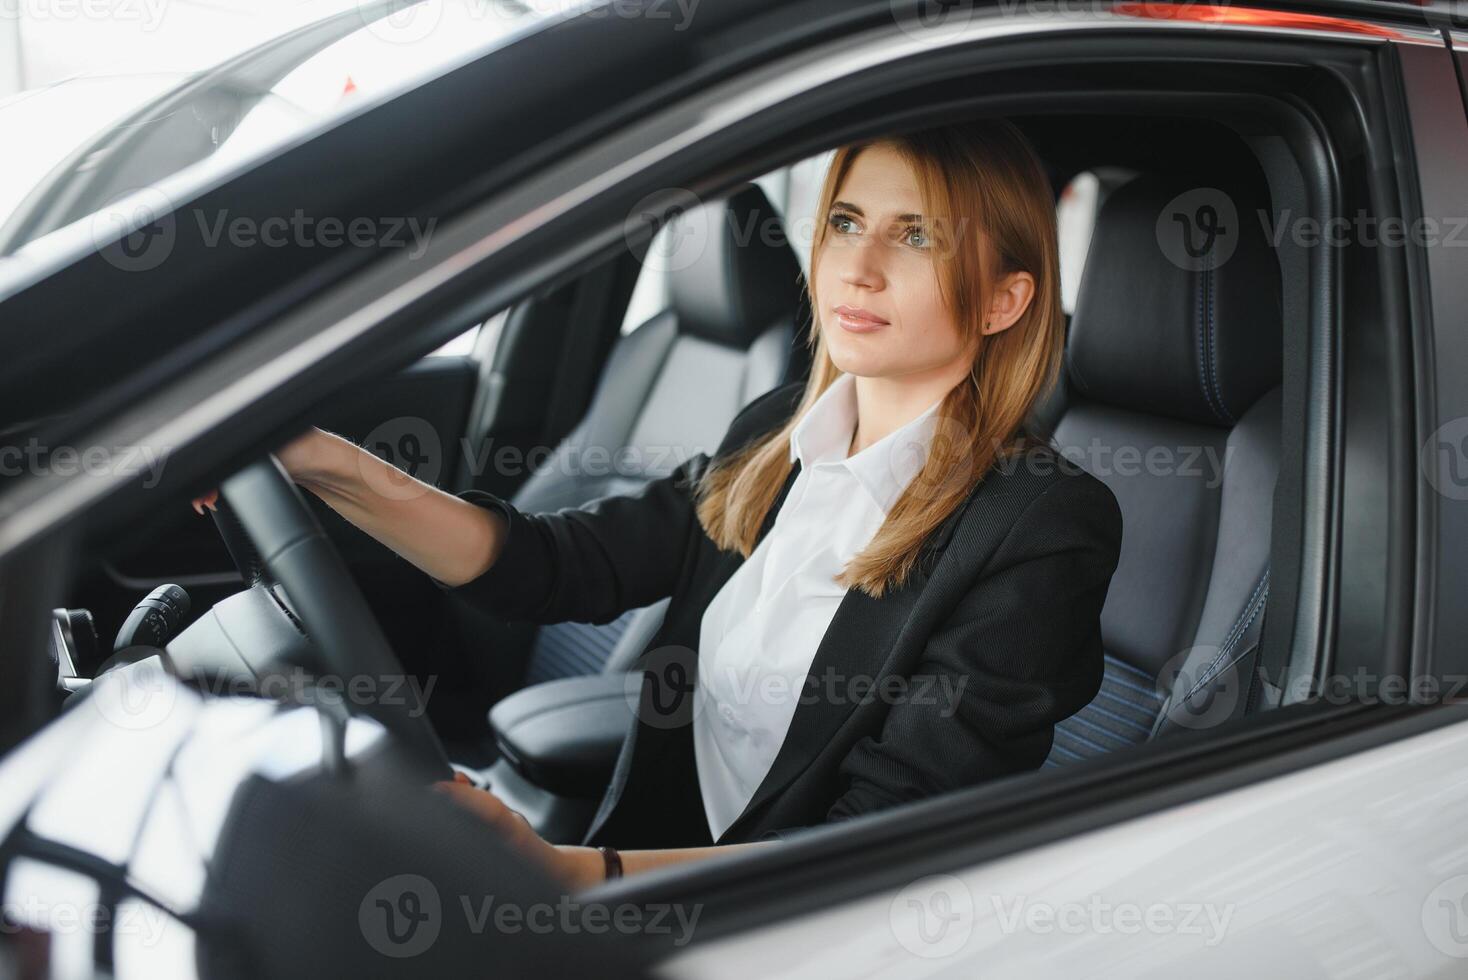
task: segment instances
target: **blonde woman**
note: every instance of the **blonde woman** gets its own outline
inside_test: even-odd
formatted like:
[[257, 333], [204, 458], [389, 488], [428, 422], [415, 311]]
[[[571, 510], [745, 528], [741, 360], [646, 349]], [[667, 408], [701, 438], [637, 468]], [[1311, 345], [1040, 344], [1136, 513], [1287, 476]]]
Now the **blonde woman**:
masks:
[[1064, 344], [1053, 193], [1030, 145], [1006, 120], [982, 120], [841, 147], [820, 192], [809, 282], [815, 320], [810, 380], [769, 392], [743, 408], [712, 457], [699, 453], [639, 491], [548, 514], [526, 514], [487, 492], [377, 493], [401, 475], [352, 444], [317, 429], [286, 447], [281, 460], [298, 482], [452, 591], [502, 616], [539, 622], [602, 621], [671, 595], [664, 623], [644, 653], [641, 703], [606, 796], [582, 845], [551, 845], [491, 793], [460, 782], [438, 787], [488, 819], [576, 888], [615, 875], [777, 842], [783, 835], [1040, 767], [1049, 752], [1055, 724], [1084, 706], [1098, 691], [1103, 663], [1099, 619], [1122, 540], [1121, 510], [1104, 483], [1068, 463], [1025, 426], [1028, 414], [1058, 375]]

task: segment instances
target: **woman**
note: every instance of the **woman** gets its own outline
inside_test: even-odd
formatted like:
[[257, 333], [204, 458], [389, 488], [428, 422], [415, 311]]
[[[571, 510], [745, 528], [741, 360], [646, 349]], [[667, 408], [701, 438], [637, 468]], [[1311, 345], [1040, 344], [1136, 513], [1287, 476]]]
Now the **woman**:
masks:
[[1065, 462], [1024, 424], [1036, 401], [1055, 382], [1063, 349], [1054, 204], [1048, 181], [1027, 141], [1006, 121], [990, 119], [839, 148], [821, 192], [811, 265], [813, 368], [808, 382], [771, 391], [741, 410], [712, 459], [701, 453], [633, 495], [609, 497], [553, 514], [525, 515], [497, 496], [471, 490], [457, 497], [417, 483], [354, 445], [317, 429], [288, 446], [280, 457], [293, 478], [449, 589], [500, 615], [542, 622], [602, 622], [671, 594], [662, 628], [647, 649], [637, 717], [585, 846], [551, 846], [490, 793], [459, 782], [439, 787], [496, 825], [574, 885], [741, 848], [773, 846], [782, 834], [1039, 767], [1050, 750], [1054, 725], [1094, 697], [1103, 671], [1099, 618], [1121, 545], [1121, 512], [1105, 484]]

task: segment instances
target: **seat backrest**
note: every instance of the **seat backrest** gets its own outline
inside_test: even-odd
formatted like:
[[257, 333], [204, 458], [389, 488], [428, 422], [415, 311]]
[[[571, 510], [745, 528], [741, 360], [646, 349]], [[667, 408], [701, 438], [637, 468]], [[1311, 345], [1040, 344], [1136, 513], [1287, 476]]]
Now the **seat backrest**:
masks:
[[1101, 618], [1106, 665], [1101, 693], [1089, 706], [1059, 726], [1048, 765], [1064, 764], [1147, 739], [1168, 729], [1211, 725], [1231, 713], [1241, 691], [1222, 691], [1220, 669], [1244, 650], [1266, 602], [1272, 501], [1279, 462], [1282, 329], [1279, 268], [1255, 209], [1268, 205], [1259, 189], [1236, 187], [1195, 192], [1196, 181], [1142, 174], [1109, 194], [1099, 213], [1068, 338], [1063, 381], [1046, 410], [1059, 451], [1107, 483], [1117, 497], [1125, 521], [1121, 554]]
[[634, 490], [648, 479], [665, 476], [695, 452], [712, 452], [738, 409], [782, 381], [789, 366], [804, 278], [776, 211], [758, 186], [749, 183], [727, 199], [705, 204], [698, 215], [675, 218], [690, 230], [676, 247], [679, 261], [669, 274], [670, 305], [622, 338], [614, 346], [586, 414], [514, 496], [516, 506], [533, 511], [580, 505], [599, 496]]
[[[665, 476], [698, 451], [713, 454], [738, 409], [795, 374], [805, 290], [803, 274], [777, 211], [757, 185], [750, 184], [677, 220], [675, 253], [669, 261], [670, 305], [616, 342], [585, 416], [512, 498], [521, 510], [540, 512], [579, 506], [597, 497], [633, 491], [649, 480]], [[527, 670], [526, 683], [600, 671], [635, 617], [631, 613], [609, 624], [558, 624], [539, 629]]]

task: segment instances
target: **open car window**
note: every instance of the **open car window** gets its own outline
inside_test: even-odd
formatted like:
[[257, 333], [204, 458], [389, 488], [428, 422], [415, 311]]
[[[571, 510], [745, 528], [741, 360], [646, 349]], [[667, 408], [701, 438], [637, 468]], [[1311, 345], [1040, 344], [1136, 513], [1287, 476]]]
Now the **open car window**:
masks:
[[[941, 69], [956, 118], [998, 112], [1022, 127], [1054, 179], [1064, 304], [1072, 331], [1059, 384], [1039, 408], [1037, 428], [1115, 494], [1125, 519], [1122, 559], [1103, 613], [1097, 696], [1059, 725], [1044, 765], [796, 830], [773, 851], [611, 884], [605, 895], [707, 905], [700, 941], [671, 976], [809, 975], [886, 964], [905, 976], [951, 954], [1027, 977], [1050, 964], [1136, 966], [1118, 931], [1016, 939], [1016, 896], [1071, 910], [1098, 896], [1149, 907], [1196, 888], [1243, 911], [1280, 960], [1216, 932], [1230, 968], [1341, 961], [1314, 938], [1370, 935], [1372, 956], [1437, 957], [1462, 958], [1453, 894], [1420, 886], [1454, 881], [1458, 767], [1461, 716], [1386, 689], [1391, 680], [1451, 668], [1459, 606], [1438, 587], [1466, 578], [1448, 536], [1458, 492], [1420, 454], [1459, 463], [1443, 408], [1462, 405], [1462, 258], [1451, 249], [1310, 240], [1324, 219], [1355, 213], [1383, 222], [1448, 207], [1468, 118], [1440, 31], [1211, 6], [1174, 21], [1145, 6], [1071, 21], [1036, 38], [980, 21], [937, 37], [884, 26], [689, 95], [623, 125], [627, 132], [544, 162], [500, 196], [465, 177], [462, 207], [421, 257], [390, 255], [309, 283], [247, 265], [256, 255], [178, 251], [163, 268], [191, 273], [176, 293], [148, 291], [160, 276], [98, 277], [96, 328], [210, 339], [138, 368], [119, 357], [112, 402], [79, 423], [127, 445], [177, 444], [176, 462], [146, 493], [112, 473], [77, 479], [44, 467], [3, 489], [6, 542], [0, 627], [22, 603], [58, 638], [81, 621], [51, 613], [89, 573], [93, 551], [124, 537], [161, 550], [151, 508], [175, 507], [317, 417], [334, 397], [397, 458], [422, 462], [425, 431], [450, 448], [435, 483], [499, 476], [483, 443], [541, 442], [558, 465], [592, 427], [592, 445], [693, 445], [702, 426], [794, 375], [798, 319], [758, 332], [685, 330], [664, 268], [624, 269], [643, 243], [627, 220], [651, 192], [714, 184], [700, 204], [719, 212], [755, 186], [788, 225], [797, 263], [831, 143], [850, 136], [855, 107], [886, 126], [908, 122]], [[404, 564], [359, 534], [343, 552], [406, 639], [395, 647], [425, 675], [453, 666], [505, 703], [538, 701], [481, 741], [495, 786], [537, 828], [573, 844], [596, 810], [628, 729], [624, 649], [658, 636], [653, 606], [550, 633], [449, 612], [426, 582], [400, 589]], [[545, 514], [641, 486], [652, 472], [600, 474], [549, 467], [504, 493]], [[79, 716], [64, 714], [7, 763], [37, 786]], [[419, 356], [478, 320], [498, 344], [482, 364]], [[230, 825], [264, 855], [281, 841], [247, 834], [292, 820], [288, 793], [254, 783], [252, 801], [276, 819]], [[1147, 964], [1172, 973], [1194, 963], [1196, 933], [1148, 937]], [[92, 902], [92, 885], [39, 874], [27, 853], [11, 888], [59, 887]], [[60, 278], [23, 297], [61, 318], [82, 291]], [[396, 809], [365, 780], [346, 787], [354, 819]], [[307, 727], [296, 714], [275, 763], [285, 785]], [[852, 104], [825, 80], [847, 73], [884, 91]], [[82, 822], [120, 855], [119, 824], [92, 810]], [[266, 907], [272, 881], [253, 876], [235, 915]], [[1034, 66], [1033, 52], [1064, 37], [1072, 64]], [[237, 132], [264, 148], [278, 103]], [[967, 916], [967, 952], [942, 945], [954, 913]], [[315, 90], [309, 72], [283, 75], [269, 95]], [[71, 817], [92, 780], [58, 778]], [[230, 162], [271, 175], [289, 150]], [[413, 186], [412, 160], [382, 174], [382, 186]], [[377, 852], [347, 855], [353, 888]], [[266, 595], [263, 607], [289, 627], [289, 602]], [[483, 653], [515, 651], [491, 678]], [[334, 81], [344, 62], [326, 59], [319, 77]], [[1209, 251], [1231, 234], [1227, 259]]]

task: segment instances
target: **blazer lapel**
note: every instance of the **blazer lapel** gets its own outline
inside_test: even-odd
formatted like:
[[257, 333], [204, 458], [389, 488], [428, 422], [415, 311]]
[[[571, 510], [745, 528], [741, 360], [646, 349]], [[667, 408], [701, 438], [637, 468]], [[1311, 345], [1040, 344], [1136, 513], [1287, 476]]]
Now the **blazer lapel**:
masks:
[[767, 774], [738, 818], [726, 829], [720, 840], [727, 839], [758, 811], [761, 806], [800, 775], [832, 739], [863, 697], [870, 697], [923, 590], [929, 572], [949, 540], [960, 517], [972, 499], [972, 495], [933, 532], [923, 548], [918, 570], [902, 587], [876, 599], [857, 589], [848, 589], [816, 650], [801, 697], [804, 703], [798, 705], [785, 738]]
[[[669, 731], [661, 728], [648, 728], [640, 720], [632, 726], [618, 759], [611, 782], [583, 838], [583, 843], [590, 843], [600, 832], [620, 803], [623, 792], [630, 775], [639, 742], [666, 737]], [[796, 460], [782, 488], [764, 517], [756, 544], [768, 534], [801, 469], [800, 463]], [[721, 560], [717, 573], [712, 576], [708, 595], [714, 596], [746, 560], [736, 554], [720, 552]], [[688, 666], [690, 675], [696, 681], [698, 662], [696, 656]], [[691, 730], [679, 727], [679, 733], [691, 739]]]
[[798, 705], [785, 738], [767, 774], [742, 813], [725, 832], [724, 838], [737, 831], [765, 802], [795, 779], [831, 740], [865, 693], [861, 685], [874, 683], [919, 593], [906, 587], [877, 600], [854, 588], [846, 593], [819, 644], [801, 695], [805, 703]]

